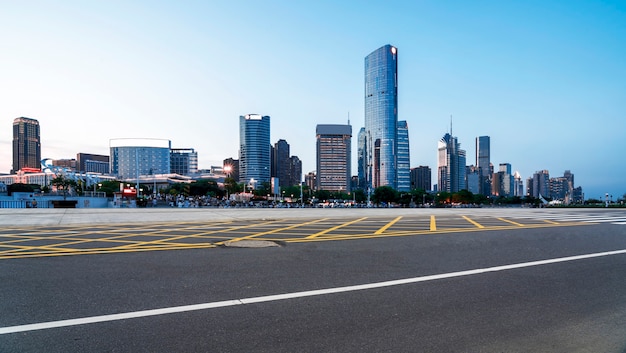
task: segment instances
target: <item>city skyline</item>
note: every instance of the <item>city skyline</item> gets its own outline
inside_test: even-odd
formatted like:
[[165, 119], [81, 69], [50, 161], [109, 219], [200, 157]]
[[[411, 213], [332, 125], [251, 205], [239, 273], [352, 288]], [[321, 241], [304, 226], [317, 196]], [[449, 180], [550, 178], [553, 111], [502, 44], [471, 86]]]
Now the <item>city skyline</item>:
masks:
[[[622, 136], [626, 126], [621, 108], [626, 98], [626, 69], [622, 63], [626, 53], [626, 5], [618, 2], [587, 2], [506, 4], [494, 1], [477, 4], [394, 2], [367, 6], [356, 2], [299, 4], [285, 2], [209, 4], [190, 2], [167, 4], [110, 2], [85, 4], [71, 1], [56, 3], [37, 2], [4, 4], [0, 13], [0, 39], [7, 53], [0, 61], [3, 103], [0, 112], [5, 128], [0, 129], [0, 173], [11, 171], [11, 121], [21, 116], [37, 119], [41, 125], [42, 158], [73, 158], [78, 153], [108, 154], [109, 139], [133, 137], [171, 139], [172, 145], [195, 148], [201, 169], [220, 164], [223, 159], [238, 156], [238, 117], [246, 111], [272, 115], [271, 141], [285, 139], [302, 162], [304, 175], [315, 169], [315, 126], [320, 122], [344, 124], [349, 120], [357, 131], [364, 123], [363, 84], [363, 58], [373, 49], [390, 42], [401, 50], [398, 118], [409, 124], [411, 167], [426, 165], [435, 170], [438, 138], [447, 130], [450, 114], [454, 117], [455, 137], [470, 152], [477, 136], [491, 136], [491, 163], [508, 163], [525, 179], [546, 168], [554, 176], [569, 170], [576, 174], [576, 186], [582, 186], [586, 197], [599, 198], [606, 192], [618, 197], [624, 194], [623, 179], [626, 167], [618, 162], [626, 144]], [[236, 22], [259, 23], [253, 26], [232, 26]], [[354, 150], [352, 170], [357, 171]], [[386, 20], [385, 26], [371, 25]], [[468, 163], [476, 159], [467, 155]]]

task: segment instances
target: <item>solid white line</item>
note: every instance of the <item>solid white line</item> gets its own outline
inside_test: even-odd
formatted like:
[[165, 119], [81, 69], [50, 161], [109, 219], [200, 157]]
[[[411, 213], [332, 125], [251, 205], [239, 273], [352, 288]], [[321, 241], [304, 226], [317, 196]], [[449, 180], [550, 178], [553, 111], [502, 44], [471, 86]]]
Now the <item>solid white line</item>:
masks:
[[168, 314], [217, 308], [282, 300], [363, 290], [409, 284], [458, 277], [530, 267], [615, 255], [626, 254], [626, 249], [559, 258], [521, 263], [448, 273], [418, 277], [350, 286], [272, 295], [199, 304], [115, 314], [81, 318], [5, 327], [0, 327], [0, 334], [6, 334], [38, 330], [88, 324]]

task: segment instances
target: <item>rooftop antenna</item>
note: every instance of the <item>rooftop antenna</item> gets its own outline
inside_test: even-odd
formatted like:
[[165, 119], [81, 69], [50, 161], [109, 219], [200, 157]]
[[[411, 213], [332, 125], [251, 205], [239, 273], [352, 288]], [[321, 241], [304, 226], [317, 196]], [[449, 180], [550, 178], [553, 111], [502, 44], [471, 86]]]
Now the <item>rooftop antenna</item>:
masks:
[[350, 125], [350, 114], [348, 110], [348, 125]]
[[452, 132], [452, 114], [450, 117], [450, 133], [451, 137], [453, 135]]

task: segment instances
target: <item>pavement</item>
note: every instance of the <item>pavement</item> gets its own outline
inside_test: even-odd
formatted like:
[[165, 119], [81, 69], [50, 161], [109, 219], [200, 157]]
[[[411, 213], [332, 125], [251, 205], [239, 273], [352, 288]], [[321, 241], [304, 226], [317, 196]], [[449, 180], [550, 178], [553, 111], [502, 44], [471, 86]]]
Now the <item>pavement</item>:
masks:
[[106, 224], [160, 222], [201, 222], [257, 220], [280, 219], [342, 218], [361, 217], [382, 217], [416, 215], [422, 214], [429, 215], [443, 212], [450, 213], [444, 209], [385, 209], [343, 208], [339, 209], [329, 208], [297, 208], [289, 209], [281, 208], [277, 209], [267, 208], [109, 208], [43, 209], [0, 209], [0, 226], [44, 226], [82, 224]]

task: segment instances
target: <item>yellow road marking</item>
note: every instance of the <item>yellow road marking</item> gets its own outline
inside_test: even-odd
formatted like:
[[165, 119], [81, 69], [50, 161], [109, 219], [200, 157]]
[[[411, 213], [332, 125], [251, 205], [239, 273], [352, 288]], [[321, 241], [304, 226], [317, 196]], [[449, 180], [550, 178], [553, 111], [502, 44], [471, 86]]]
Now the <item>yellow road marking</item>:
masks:
[[369, 217], [364, 217], [359, 219], [348, 222], [325, 230], [311, 235], [306, 237], [305, 239], [312, 239], [330, 232], [344, 227], [361, 221], [366, 219]]
[[431, 215], [430, 218], [430, 231], [437, 231], [436, 220], [434, 215]]
[[398, 216], [400, 217], [396, 217], [395, 219], [388, 223], [384, 226], [377, 230], [374, 234], [378, 235], [383, 233], [394, 224], [399, 221], [402, 217], [403, 216]]
[[[320, 222], [329, 219], [324, 217], [323, 219], [319, 219], [303, 223], [292, 225], [287, 227], [279, 228], [263, 232], [257, 233], [242, 237], [230, 239], [229, 242], [234, 242], [253, 238], [269, 234], [271, 234], [291, 229], [297, 228], [303, 226]], [[223, 245], [226, 241], [214, 243], [214, 245]]]
[[502, 218], [496, 218], [498, 219], [505, 222], [515, 225], [522, 227], [524, 226], [524, 225], [513, 221]]
[[469, 222], [471, 223], [478, 228], [482, 229], [483, 227], [484, 229], [484, 226], [473, 220], [466, 216], [462, 216], [462, 218], [463, 218]]
[[561, 223], [549, 220], [544, 220], [544, 222], [552, 224], [559, 224]]

